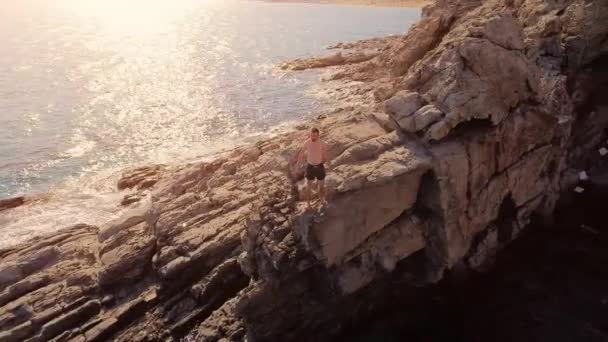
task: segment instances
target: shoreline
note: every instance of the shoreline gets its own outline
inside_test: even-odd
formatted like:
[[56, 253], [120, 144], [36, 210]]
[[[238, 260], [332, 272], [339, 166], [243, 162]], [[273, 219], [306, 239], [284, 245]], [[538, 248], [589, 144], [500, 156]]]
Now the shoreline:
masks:
[[297, 3], [316, 4], [339, 5], [369, 6], [374, 7], [391, 7], [414, 8], [421, 8], [433, 2], [429, 0], [261, 0], [263, 1], [273, 3]]
[[[327, 81], [319, 79], [316, 86], [323, 86], [323, 98], [331, 98], [331, 106], [322, 105], [306, 119], [286, 122], [274, 127], [265, 132], [259, 132], [232, 146], [215, 151], [206, 155], [197, 156], [191, 159], [176, 161], [166, 164], [175, 169], [201, 162], [219, 160], [236, 151], [252, 147], [261, 142], [270, 140], [299, 131], [315, 118], [331, 116], [335, 111], [341, 111], [353, 103], [343, 101], [344, 98], [360, 98], [358, 105], [365, 106], [369, 105], [370, 98], [366, 96], [356, 95], [357, 91], [348, 83], [337, 79], [337, 84], [329, 86]], [[9, 213], [15, 216], [0, 222], [0, 230], [11, 226], [27, 217], [24, 213], [34, 208], [42, 212], [49, 213], [41, 206], [49, 203], [49, 199], [58, 197], [53, 194], [62, 183], [54, 183], [43, 191], [34, 191], [20, 192], [6, 196], [0, 196], [0, 215]], [[108, 211], [113, 218], [131, 207], [145, 197], [137, 188], [120, 189], [115, 182], [112, 186], [112, 200], [118, 198], [112, 211]], [[0, 252], [28, 243], [34, 239], [50, 237], [70, 228], [70, 224], [61, 224], [59, 229], [40, 229], [28, 237], [4, 244], [0, 243]], [[136, 165], [127, 166], [114, 172], [112, 177], [117, 182], [130, 176], [123, 176], [141, 168], [152, 168], [158, 163], [141, 163]], [[358, 44], [369, 41], [384, 40], [388, 37], [374, 37], [376, 38], [341, 42], [332, 48], [353, 49], [359, 49]], [[262, 0], [268, 2], [292, 2], [328, 4], [332, 1], [284, 0], [286, 1]], [[105, 219], [101, 221], [77, 221], [81, 223], [94, 226], [103, 226], [112, 219]], [[75, 188], [63, 193], [61, 200], [64, 204], [56, 204], [57, 208], [66, 206], [66, 199], [65, 195], [69, 192], [77, 192]], [[143, 194], [148, 194], [148, 189], [144, 189]], [[113, 202], [109, 200], [104, 205]], [[337, 0], [337, 2], [350, 2]]]

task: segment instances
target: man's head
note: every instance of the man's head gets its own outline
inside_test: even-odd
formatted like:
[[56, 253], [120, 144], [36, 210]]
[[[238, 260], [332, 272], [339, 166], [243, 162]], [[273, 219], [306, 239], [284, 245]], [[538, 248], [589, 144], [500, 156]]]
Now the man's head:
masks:
[[312, 128], [310, 132], [310, 139], [313, 141], [317, 141], [319, 138], [320, 133], [318, 129], [315, 127], [316, 128]]

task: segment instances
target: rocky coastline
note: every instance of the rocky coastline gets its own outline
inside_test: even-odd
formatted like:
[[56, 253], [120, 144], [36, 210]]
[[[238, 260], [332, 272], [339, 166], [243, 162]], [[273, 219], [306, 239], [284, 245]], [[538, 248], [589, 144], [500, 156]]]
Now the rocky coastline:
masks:
[[0, 342], [29, 341], [214, 341], [330, 341], [365, 319], [426, 294], [454, 274], [490, 271], [501, 252], [531, 228], [531, 222], [554, 223], [556, 206], [571, 197], [584, 169], [587, 182], [601, 188], [607, 175], [596, 150], [605, 141], [608, 124], [608, 35], [608, 2], [568, 0], [558, 2], [545, 0], [439, 0], [424, 9], [422, 19], [404, 36], [339, 47], [367, 56], [318, 65], [314, 60], [287, 63], [287, 68], [334, 67], [333, 79], [358, 84], [366, 100], [319, 116], [309, 124], [320, 128], [331, 148], [332, 168], [327, 180], [331, 205], [323, 209], [307, 210], [300, 201], [303, 173], [294, 167], [294, 157], [308, 129], [304, 126], [268, 140], [235, 149], [211, 161], [171, 167], [152, 166], [126, 172], [118, 187], [132, 190], [122, 203], [130, 208], [122, 216], [102, 227], [77, 224], [50, 236], [37, 237], [24, 244], [0, 250]]

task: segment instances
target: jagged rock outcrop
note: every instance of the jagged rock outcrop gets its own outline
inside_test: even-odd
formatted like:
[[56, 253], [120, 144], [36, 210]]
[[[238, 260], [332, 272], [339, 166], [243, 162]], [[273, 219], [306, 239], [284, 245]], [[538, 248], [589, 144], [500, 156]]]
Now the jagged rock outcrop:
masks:
[[328, 49], [337, 50], [341, 51], [327, 56], [303, 58], [285, 62], [280, 65], [281, 69], [286, 70], [299, 71], [309, 69], [323, 68], [337, 66], [352, 65], [368, 61], [379, 56], [381, 52], [389, 49], [389, 47], [401, 38], [398, 36], [391, 36], [387, 37], [366, 39], [351, 43], [341, 43], [328, 47]]
[[170, 173], [171, 169], [164, 165], [154, 165], [150, 166], [146, 166], [137, 168], [123, 172], [122, 177], [118, 180], [117, 185], [119, 190], [131, 189], [136, 191], [131, 193], [126, 194], [121, 202], [121, 205], [126, 206], [136, 203], [144, 199], [149, 191], [148, 190], [158, 182], [166, 173]]
[[345, 55], [340, 52], [329, 56], [321, 57], [314, 57], [306, 59], [300, 59], [285, 63], [281, 65], [281, 68], [285, 70], [290, 70], [297, 71], [309, 69], [322, 68], [333, 66], [338, 66], [348, 64], [356, 64], [371, 60], [373, 58], [378, 56], [378, 53], [366, 53], [360, 52], [345, 54]]
[[608, 89], [606, 66], [608, 59], [608, 3], [600, 1], [486, 0], [439, 1], [425, 10], [423, 18], [404, 38], [369, 61], [342, 68], [335, 77], [362, 80], [374, 85], [377, 104], [336, 111], [315, 121], [327, 140], [333, 160], [327, 182], [331, 204], [323, 209], [307, 210], [299, 200], [303, 171], [295, 168], [293, 159], [307, 132], [300, 129], [233, 151], [210, 162], [200, 162], [173, 169], [156, 168], [136, 170], [120, 187], [149, 188], [149, 193], [122, 216], [102, 227], [77, 226], [0, 252], [0, 341], [154, 341], [175, 340], [187, 333], [196, 341], [321, 341], [340, 331], [342, 323], [387, 305], [387, 289], [399, 286], [420, 287], [439, 281], [448, 270], [457, 266], [483, 269], [501, 247], [515, 239], [534, 213], [549, 218], [559, 196], [572, 187], [572, 176], [584, 165], [595, 145], [606, 138], [603, 131], [608, 125], [608, 105], [601, 95]]

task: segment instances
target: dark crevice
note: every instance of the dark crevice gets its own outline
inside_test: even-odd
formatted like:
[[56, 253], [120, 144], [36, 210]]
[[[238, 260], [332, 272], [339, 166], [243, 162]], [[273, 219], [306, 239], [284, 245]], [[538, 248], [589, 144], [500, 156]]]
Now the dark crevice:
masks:
[[449, 137], [453, 139], [457, 138], [471, 134], [482, 135], [494, 127], [491, 118], [472, 118], [469, 120], [458, 123], [450, 132]]
[[[471, 181], [472, 175], [472, 160], [469, 146], [470, 147], [468, 142], [466, 142], [463, 144], [466, 155], [467, 165], [467, 174], [465, 175], [466, 179], [466, 197], [467, 203], [470, 203], [472, 196], [472, 179]], [[468, 219], [469, 218], [470, 219], [469, 209], [468, 206], [465, 210]]]
[[509, 194], [503, 200], [499, 208], [499, 212], [495, 220], [489, 224], [486, 228], [475, 235], [467, 255], [464, 259], [472, 269], [479, 271], [487, 270], [494, 262], [496, 254], [499, 250], [513, 240], [518, 232], [517, 227], [517, 210], [514, 202]]
[[497, 142], [494, 143], [494, 164], [493, 169], [496, 173], [499, 169], [500, 163], [500, 158], [498, 157], [502, 155], [502, 152], [501, 143], [497, 141]]
[[468, 131], [472, 131], [477, 132], [481, 130], [490, 129], [494, 127], [494, 126], [490, 118], [471, 118], [470, 120], [459, 123], [453, 130], [459, 133], [464, 133]]
[[421, 178], [420, 184], [416, 201], [413, 207], [412, 213], [424, 220], [428, 220], [442, 211], [439, 200], [440, 190], [437, 178], [433, 171], [427, 171]]
[[498, 239], [499, 243], [504, 244], [510, 242], [514, 237], [514, 226], [516, 219], [516, 213], [517, 213], [514, 201], [512, 200], [511, 195], [508, 195], [502, 202], [500, 207], [498, 216], [495, 222], [498, 229]]
[[426, 243], [424, 250], [427, 258], [426, 263], [426, 277], [421, 281], [434, 283], [442, 277], [444, 271], [447, 266], [447, 259], [448, 253], [447, 238], [444, 225], [444, 217], [440, 199], [440, 187], [437, 179], [433, 171], [429, 171], [422, 176], [418, 192], [417, 198], [411, 213], [423, 221], [425, 229], [423, 233]]

